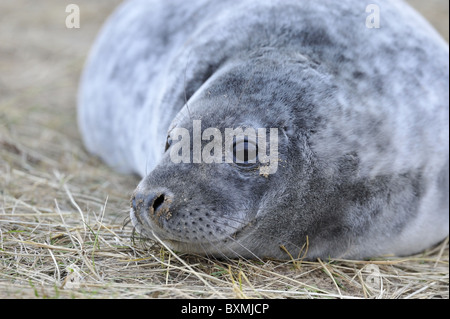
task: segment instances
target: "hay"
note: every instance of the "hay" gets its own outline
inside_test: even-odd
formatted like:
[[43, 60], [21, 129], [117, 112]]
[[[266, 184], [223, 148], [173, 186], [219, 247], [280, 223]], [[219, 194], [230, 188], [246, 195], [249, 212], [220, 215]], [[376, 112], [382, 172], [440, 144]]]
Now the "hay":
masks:
[[133, 176], [124, 176], [112, 171], [102, 163], [85, 152], [74, 120], [76, 116], [75, 97], [79, 75], [87, 51], [101, 22], [119, 1], [78, 1], [82, 11], [81, 30], [69, 30], [64, 27], [66, 1], [40, 1], [39, 6], [33, 1], [22, 1], [0, 3], [1, 20], [0, 43], [7, 44], [0, 47], [0, 298], [448, 298], [449, 250], [448, 240], [426, 252], [406, 258], [389, 258], [369, 261], [321, 260], [316, 262], [294, 261], [283, 262], [270, 260], [264, 262], [241, 260], [219, 261], [195, 256], [177, 255], [162, 244], [143, 240], [132, 236], [132, 227], [126, 224], [129, 197], [139, 180]]

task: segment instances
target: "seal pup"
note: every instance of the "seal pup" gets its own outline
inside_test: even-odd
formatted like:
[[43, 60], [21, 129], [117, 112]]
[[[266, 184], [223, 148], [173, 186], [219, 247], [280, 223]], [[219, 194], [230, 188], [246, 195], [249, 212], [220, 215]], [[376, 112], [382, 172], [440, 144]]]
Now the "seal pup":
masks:
[[[306, 258], [344, 258], [359, 259], [385, 255], [408, 255], [427, 248], [448, 236], [449, 214], [449, 52], [448, 45], [422, 17], [402, 1], [316, 0], [205, 0], [183, 1], [130, 0], [123, 3], [108, 20], [93, 48], [82, 79], [79, 97], [79, 125], [87, 149], [121, 172], [140, 174], [143, 178], [132, 195], [130, 215], [133, 225], [142, 236], [160, 239], [177, 251], [218, 257], [271, 258], [285, 259], [307, 251]], [[195, 136], [194, 121], [201, 121], [202, 128], [213, 128], [222, 135], [226, 128], [278, 128], [277, 169], [274, 174], [263, 174], [245, 157], [243, 163], [193, 161], [193, 140], [189, 140], [191, 162], [174, 163], [171, 150], [183, 139], [172, 131], [179, 128]], [[368, 27], [368, 4], [379, 8], [379, 27]], [[245, 139], [233, 142], [233, 148], [248, 152], [253, 146]], [[214, 138], [208, 136], [200, 141], [202, 148]]]

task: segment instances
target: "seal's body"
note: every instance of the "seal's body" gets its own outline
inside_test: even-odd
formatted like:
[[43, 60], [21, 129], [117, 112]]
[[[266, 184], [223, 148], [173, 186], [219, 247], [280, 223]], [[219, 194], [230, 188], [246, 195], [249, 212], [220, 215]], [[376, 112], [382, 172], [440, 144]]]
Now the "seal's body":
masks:
[[[448, 236], [449, 202], [449, 130], [449, 47], [418, 14], [401, 1], [321, 0], [219, 0], [172, 1], [132, 0], [124, 3], [107, 22], [94, 48], [82, 79], [79, 109], [79, 125], [88, 149], [122, 172], [135, 172], [144, 177], [132, 198], [131, 219], [142, 236], [159, 238], [178, 251], [226, 257], [261, 257], [288, 258], [287, 251], [294, 257], [308, 244], [307, 258], [327, 257], [364, 258], [388, 254], [403, 255], [419, 252]], [[222, 132], [227, 128], [278, 128], [278, 168], [275, 174], [265, 175], [249, 166], [223, 162], [205, 163], [174, 163], [170, 155], [170, 130], [179, 127], [193, 133], [193, 120]], [[370, 4], [379, 6], [380, 28], [368, 28], [366, 7]]]

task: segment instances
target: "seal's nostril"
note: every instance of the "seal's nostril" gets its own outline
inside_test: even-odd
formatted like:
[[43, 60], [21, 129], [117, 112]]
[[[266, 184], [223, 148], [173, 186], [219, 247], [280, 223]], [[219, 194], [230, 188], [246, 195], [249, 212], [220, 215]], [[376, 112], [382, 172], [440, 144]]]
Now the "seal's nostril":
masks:
[[153, 205], [152, 206], [155, 212], [160, 206], [161, 206], [165, 199], [165, 198], [164, 194], [160, 194], [160, 195], [156, 197], [157, 198], [153, 201]]
[[172, 196], [164, 191], [146, 191], [144, 192], [136, 192], [131, 199], [131, 205], [132, 207], [131, 214], [136, 223], [140, 224], [144, 227], [149, 227], [151, 228], [156, 227], [163, 228], [165, 223], [172, 217], [172, 213], [170, 210], [170, 204], [172, 201]]

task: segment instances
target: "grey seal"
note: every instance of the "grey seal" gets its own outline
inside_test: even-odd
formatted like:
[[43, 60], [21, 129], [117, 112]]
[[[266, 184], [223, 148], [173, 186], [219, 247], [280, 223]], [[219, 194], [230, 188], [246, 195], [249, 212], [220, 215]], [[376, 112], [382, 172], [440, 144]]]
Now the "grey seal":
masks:
[[[130, 0], [123, 3], [108, 20], [94, 46], [82, 77], [79, 95], [79, 125], [87, 149], [121, 172], [143, 176], [132, 197], [130, 214], [134, 227], [144, 237], [159, 239], [177, 251], [224, 258], [288, 258], [307, 253], [305, 258], [341, 258], [360, 259], [386, 255], [408, 255], [430, 247], [449, 235], [449, 46], [422, 17], [402, 1], [316, 0], [205, 0], [183, 1]], [[170, 135], [173, 128], [183, 128], [192, 135], [195, 121], [201, 121], [203, 128], [214, 128], [223, 133], [226, 128], [278, 128], [278, 167], [274, 174], [263, 174], [251, 165], [223, 162], [174, 162], [169, 154], [180, 137]], [[379, 9], [379, 26], [370, 25], [369, 5]], [[235, 148], [249, 149], [249, 141], [245, 140]], [[209, 141], [201, 139], [202, 147]]]

